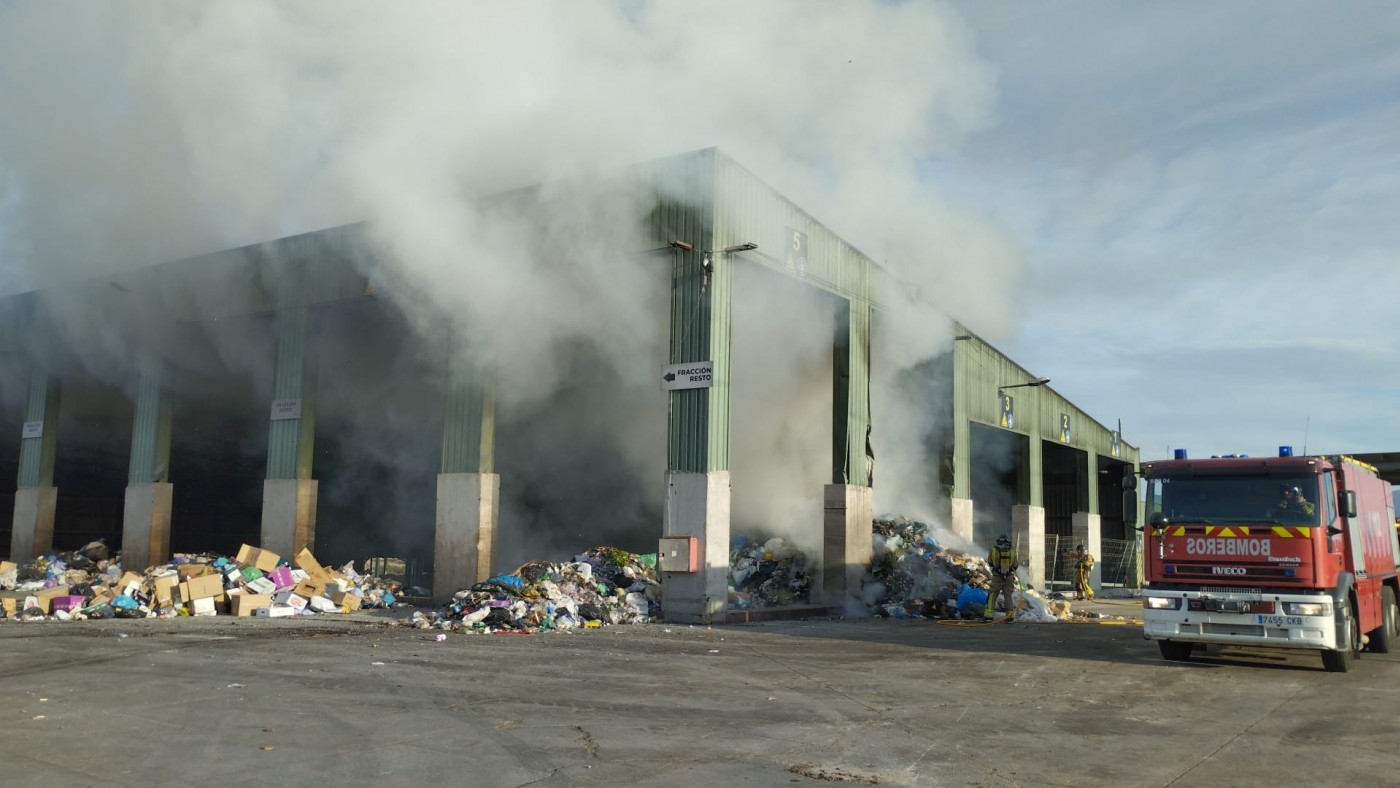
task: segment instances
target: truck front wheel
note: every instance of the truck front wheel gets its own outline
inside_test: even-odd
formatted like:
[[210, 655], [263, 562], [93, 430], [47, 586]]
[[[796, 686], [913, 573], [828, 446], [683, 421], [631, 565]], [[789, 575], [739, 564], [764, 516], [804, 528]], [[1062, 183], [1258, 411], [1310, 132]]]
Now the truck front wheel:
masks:
[[1383, 588], [1382, 597], [1382, 625], [1370, 634], [1369, 649], [1375, 653], [1390, 653], [1400, 645], [1400, 611], [1397, 611], [1397, 603], [1395, 590], [1388, 586]]
[[1163, 658], [1169, 661], [1182, 662], [1189, 661], [1193, 648], [1194, 644], [1163, 640], [1159, 640], [1158, 643], [1161, 654]]
[[1329, 672], [1348, 672], [1353, 668], [1357, 655], [1360, 650], [1360, 638], [1359, 621], [1354, 606], [1348, 605], [1344, 629], [1346, 640], [1341, 649], [1322, 651], [1322, 657], [1324, 668]]

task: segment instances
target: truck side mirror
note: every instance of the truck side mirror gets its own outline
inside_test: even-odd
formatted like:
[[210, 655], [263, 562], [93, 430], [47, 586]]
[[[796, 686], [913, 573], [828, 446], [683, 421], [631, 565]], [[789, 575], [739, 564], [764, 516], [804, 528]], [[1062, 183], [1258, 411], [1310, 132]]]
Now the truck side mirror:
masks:
[[1357, 515], [1357, 505], [1356, 492], [1351, 490], [1344, 490], [1339, 493], [1338, 507], [1343, 516], [1347, 518], [1355, 518]]
[[1127, 470], [1122, 478], [1123, 502], [1123, 517], [1125, 525], [1141, 531], [1138, 521], [1138, 476], [1131, 470]]

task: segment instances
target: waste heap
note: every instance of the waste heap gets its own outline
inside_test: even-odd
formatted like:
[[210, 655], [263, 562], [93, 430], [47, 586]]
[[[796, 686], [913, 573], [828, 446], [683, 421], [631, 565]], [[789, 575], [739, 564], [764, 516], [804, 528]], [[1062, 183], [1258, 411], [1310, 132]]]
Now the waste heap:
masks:
[[811, 577], [807, 567], [807, 555], [778, 537], [763, 539], [739, 534], [732, 540], [728, 576], [728, 605], [730, 609], [766, 608], [805, 604], [809, 602]]
[[990, 570], [984, 558], [940, 545], [928, 524], [897, 515], [881, 515], [872, 522], [872, 568], [863, 585], [863, 599], [876, 616], [901, 618], [914, 617], [956, 618], [973, 612], [981, 614], [989, 584]]
[[608, 624], [644, 624], [660, 612], [661, 589], [656, 566], [657, 554], [635, 554], [611, 547], [598, 547], [563, 563], [531, 561], [510, 574], [495, 576], [457, 593], [444, 609], [414, 612], [411, 624], [417, 628], [485, 634], [510, 632], [526, 633], [599, 627]]
[[322, 613], [347, 613], [366, 607], [391, 607], [400, 593], [399, 584], [355, 572], [353, 562], [339, 569], [326, 569], [305, 548], [290, 562], [274, 553], [244, 544], [235, 558], [206, 554], [176, 554], [169, 562], [145, 569], [142, 573], [124, 571], [118, 559], [109, 557], [106, 545], [98, 541], [72, 552], [48, 554], [22, 566], [0, 561], [0, 619], [24, 621], [231, 615], [279, 618]]

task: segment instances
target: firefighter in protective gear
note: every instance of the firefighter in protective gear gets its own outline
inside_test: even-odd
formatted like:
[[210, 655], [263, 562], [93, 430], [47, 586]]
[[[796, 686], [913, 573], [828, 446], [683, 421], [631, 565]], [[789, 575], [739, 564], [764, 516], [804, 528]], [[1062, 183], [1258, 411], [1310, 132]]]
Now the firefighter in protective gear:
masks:
[[1270, 512], [1270, 516], [1283, 521], [1300, 523], [1308, 521], [1315, 516], [1316, 510], [1315, 506], [1306, 499], [1299, 487], [1288, 485], [1281, 485], [1281, 499]]
[[1095, 560], [1094, 556], [1086, 551], [1085, 546], [1081, 544], [1076, 546], [1075, 555], [1075, 567], [1076, 571], [1075, 588], [1078, 599], [1085, 600], [1094, 598], [1094, 593], [1090, 583], [1090, 579]]
[[989, 553], [987, 561], [992, 573], [987, 601], [984, 611], [984, 618], [991, 621], [994, 617], [994, 612], [998, 595], [1002, 596], [1009, 618], [1014, 615], [1014, 605], [1012, 594], [1015, 584], [1015, 571], [1020, 566], [1008, 535], [1003, 534], [997, 538], [994, 546]]

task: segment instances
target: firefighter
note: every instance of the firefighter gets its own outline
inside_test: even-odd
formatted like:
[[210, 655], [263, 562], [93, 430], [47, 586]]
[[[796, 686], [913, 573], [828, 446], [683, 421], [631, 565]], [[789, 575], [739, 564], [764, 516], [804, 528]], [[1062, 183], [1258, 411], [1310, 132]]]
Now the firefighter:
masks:
[[1075, 566], [1076, 572], [1075, 587], [1077, 598], [1083, 600], [1094, 598], [1094, 593], [1090, 583], [1090, 579], [1095, 560], [1094, 556], [1086, 551], [1084, 544], [1076, 545], [1075, 554]]
[[1281, 498], [1271, 511], [1270, 515], [1277, 519], [1301, 519], [1312, 518], [1316, 512], [1315, 506], [1304, 497], [1300, 489], [1295, 486], [1281, 485]]
[[991, 621], [994, 617], [994, 612], [998, 595], [1003, 597], [1008, 618], [1014, 617], [1014, 604], [1012, 594], [1015, 582], [1015, 572], [1019, 565], [1016, 554], [1008, 536], [1004, 534], [997, 538], [994, 546], [989, 553], [987, 561], [991, 571], [990, 587], [984, 611], [984, 618]]

